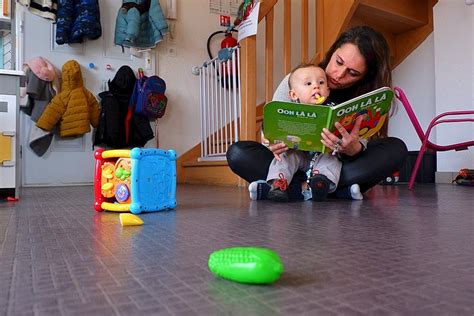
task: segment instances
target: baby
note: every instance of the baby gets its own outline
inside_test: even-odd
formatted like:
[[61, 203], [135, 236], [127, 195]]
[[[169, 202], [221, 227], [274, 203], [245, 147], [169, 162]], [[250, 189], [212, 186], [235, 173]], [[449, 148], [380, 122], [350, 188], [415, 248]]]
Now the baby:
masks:
[[[294, 174], [299, 170], [306, 172], [308, 176], [308, 183], [311, 190], [309, 194], [307, 186], [302, 188], [302, 192], [305, 199], [311, 198], [317, 201], [322, 201], [326, 199], [328, 194], [336, 190], [340, 175], [342, 163], [337, 156], [330, 153], [311, 152], [291, 149], [286, 152], [282, 153], [279, 158], [274, 158], [270, 165], [266, 181], [271, 186], [267, 196], [271, 200], [282, 202], [289, 202], [288, 185], [292, 179]], [[288, 82], [289, 84], [289, 96], [293, 102], [311, 104], [323, 104], [332, 105], [325, 102], [330, 93], [325, 72], [323, 69], [312, 64], [302, 64], [295, 68], [290, 74]], [[362, 199], [362, 195], [359, 193], [355, 199]]]

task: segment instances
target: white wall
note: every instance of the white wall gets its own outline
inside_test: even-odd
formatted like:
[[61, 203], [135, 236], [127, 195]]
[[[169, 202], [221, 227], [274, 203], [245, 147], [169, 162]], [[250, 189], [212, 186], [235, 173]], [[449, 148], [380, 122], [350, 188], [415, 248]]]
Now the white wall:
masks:
[[[435, 87], [434, 60], [434, 37], [432, 33], [416, 50], [394, 69], [392, 73], [393, 79], [393, 85], [402, 88], [413, 107], [423, 128], [427, 127], [430, 121], [435, 115], [435, 97], [434, 93]], [[420, 147], [421, 143], [401, 103], [396, 101], [397, 111], [395, 115], [391, 118], [389, 126], [389, 135], [397, 137], [405, 141], [409, 151], [417, 151]]]
[[[436, 6], [434, 12], [435, 30], [434, 34], [435, 42], [435, 80], [436, 114], [454, 110], [474, 110], [474, 64], [473, 60], [474, 50], [474, 34], [473, 30], [474, 6], [466, 6], [463, 1], [441, 0]], [[474, 149], [472, 148], [468, 151], [439, 153], [438, 158], [438, 171], [456, 171], [463, 167], [474, 168]], [[474, 129], [473, 124], [461, 125], [446, 125], [439, 126], [436, 139], [439, 144], [446, 144], [474, 139]]]
[[[159, 126], [160, 148], [175, 149], [179, 156], [200, 142], [199, 82], [199, 78], [191, 73], [192, 66], [200, 66], [208, 58], [206, 43], [209, 35], [218, 30], [225, 30], [219, 24], [219, 15], [209, 14], [209, 2], [200, 0], [188, 0], [184, 1], [177, 1], [177, 19], [175, 23], [175, 38], [171, 43], [169, 38], [157, 47], [157, 73], [166, 81], [168, 102], [167, 111], [163, 118], [158, 121]], [[213, 42], [218, 45], [223, 37], [215, 36]], [[162, 9], [166, 9], [166, 1], [161, 0]], [[219, 49], [215, 48], [213, 52], [214, 57]]]

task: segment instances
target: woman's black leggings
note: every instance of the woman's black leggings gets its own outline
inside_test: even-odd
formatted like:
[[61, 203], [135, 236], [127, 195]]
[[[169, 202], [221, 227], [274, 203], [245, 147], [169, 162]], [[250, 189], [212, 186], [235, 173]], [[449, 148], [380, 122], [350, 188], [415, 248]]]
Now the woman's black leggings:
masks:
[[[397, 138], [389, 137], [370, 141], [368, 142], [367, 149], [352, 159], [343, 161], [343, 163], [338, 188], [343, 188], [356, 183], [360, 185], [361, 191], [364, 192], [377, 184], [385, 178], [401, 168], [407, 156], [407, 148], [404, 142]], [[248, 182], [252, 182], [258, 180], [265, 180], [268, 172], [269, 166], [274, 157], [272, 152], [266, 147], [259, 143], [254, 141], [239, 141], [231, 146], [228, 150], [226, 155], [229, 166], [233, 172]], [[301, 181], [301, 176], [295, 176], [294, 181]]]

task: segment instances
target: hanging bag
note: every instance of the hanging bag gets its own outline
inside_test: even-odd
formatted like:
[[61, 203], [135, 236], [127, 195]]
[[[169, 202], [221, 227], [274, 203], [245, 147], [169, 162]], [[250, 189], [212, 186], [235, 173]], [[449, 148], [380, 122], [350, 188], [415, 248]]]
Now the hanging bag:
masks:
[[155, 120], [162, 117], [165, 112], [167, 104], [167, 98], [165, 95], [166, 85], [165, 81], [161, 78], [155, 75], [148, 77], [144, 76], [138, 79], [136, 83], [137, 95], [136, 93], [137, 99], [135, 105], [135, 114], [142, 115], [147, 117], [151, 120]]

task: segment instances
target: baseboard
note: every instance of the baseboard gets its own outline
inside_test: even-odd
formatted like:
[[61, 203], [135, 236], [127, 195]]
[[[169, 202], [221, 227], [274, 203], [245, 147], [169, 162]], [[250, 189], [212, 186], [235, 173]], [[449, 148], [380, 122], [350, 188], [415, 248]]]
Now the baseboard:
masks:
[[459, 173], [457, 172], [436, 172], [435, 175], [435, 183], [452, 183], [452, 181], [456, 176]]

